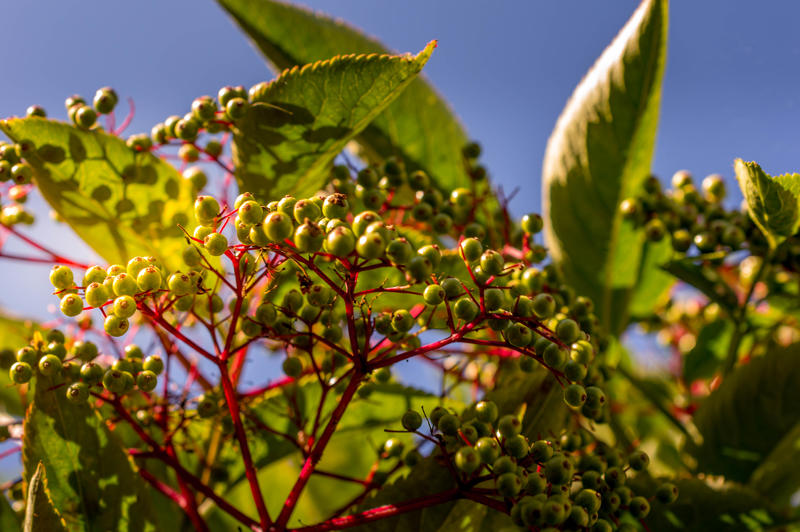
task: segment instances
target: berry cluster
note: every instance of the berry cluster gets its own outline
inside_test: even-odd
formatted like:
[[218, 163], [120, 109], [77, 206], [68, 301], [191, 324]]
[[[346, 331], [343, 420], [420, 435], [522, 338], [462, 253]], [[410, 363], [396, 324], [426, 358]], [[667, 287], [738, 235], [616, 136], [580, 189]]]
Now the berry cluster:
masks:
[[[584, 430], [566, 433], [556, 440], [540, 439], [532, 442], [523, 434], [520, 418], [511, 414], [500, 416], [497, 405], [490, 401], [481, 401], [460, 415], [441, 407], [435, 407], [428, 419], [428, 433], [422, 431], [424, 418], [415, 410], [408, 411], [401, 420], [404, 429], [415, 434], [424, 442], [432, 442], [463, 484], [503, 497], [511, 506], [511, 519], [519, 526], [534, 527], [538, 530], [585, 530], [589, 527], [596, 531], [626, 530], [627, 515], [637, 520], [646, 517], [650, 510], [650, 500], [636, 493], [626, 482], [632, 475], [643, 474], [649, 463], [648, 454], [637, 450], [625, 458], [620, 452], [596, 440], [593, 435]], [[661, 503], [668, 504], [677, 500], [678, 488], [670, 483], [661, 483], [654, 497]], [[400, 440], [390, 439], [383, 446], [384, 456], [399, 457], [403, 450]], [[402, 460], [418, 461], [419, 452], [411, 449]]]
[[17, 384], [27, 383], [36, 375], [47, 380], [48, 384], [57, 387], [66, 386], [66, 397], [72, 403], [81, 404], [86, 402], [93, 388], [103, 388], [112, 394], [123, 395], [137, 389], [147, 393], [155, 390], [158, 375], [164, 370], [164, 363], [158, 355], [145, 356], [141, 349], [133, 343], [125, 347], [124, 356], [115, 360], [111, 357], [99, 354], [97, 346], [92, 342], [67, 340], [60, 330], [49, 330], [44, 337], [39, 332], [35, 333], [29, 345], [21, 347], [16, 353], [6, 349], [0, 355], [0, 367], [9, 371], [10, 379]]
[[0, 212], [0, 224], [9, 227], [19, 224], [31, 225], [34, 221], [34, 215], [26, 210], [23, 205], [27, 199], [33, 174], [33, 169], [25, 159], [26, 152], [31, 148], [27, 143], [15, 144], [0, 142], [0, 192], [0, 196], [6, 196], [12, 202], [3, 206]]

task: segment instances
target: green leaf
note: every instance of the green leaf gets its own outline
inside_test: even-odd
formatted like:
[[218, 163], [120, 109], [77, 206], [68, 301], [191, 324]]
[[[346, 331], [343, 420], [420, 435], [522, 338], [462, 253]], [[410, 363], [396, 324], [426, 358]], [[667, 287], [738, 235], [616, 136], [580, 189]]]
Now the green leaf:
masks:
[[497, 404], [500, 415], [517, 414], [520, 407], [524, 405], [525, 411], [522, 420], [522, 434], [533, 440], [552, 434], [559, 434], [566, 424], [570, 411], [563, 399], [563, 390], [551, 373], [542, 367], [531, 373], [527, 373], [517, 369], [501, 368], [495, 388], [486, 394], [485, 399], [493, 401]]
[[792, 496], [796, 493], [800, 484], [800, 470], [797, 466], [800, 461], [800, 422], [777, 443], [772, 451], [761, 463], [751, 476], [748, 486], [755, 491], [768, 497], [777, 504], [782, 505], [790, 504]]
[[618, 207], [622, 200], [637, 193], [649, 173], [657, 125], [667, 37], [667, 0], [645, 0], [579, 84], [562, 113], [548, 142], [543, 168], [542, 190], [546, 241], [555, 262], [563, 271], [567, 281], [580, 293], [593, 298], [602, 322], [613, 332], [619, 333], [627, 323], [627, 304], [640, 276], [644, 236], [630, 224], [623, 221]]
[[[374, 392], [367, 399], [355, 399], [346, 411], [319, 464], [319, 469], [364, 479], [378, 456], [377, 450], [388, 437], [396, 437], [402, 440], [408, 448], [414, 440], [406, 433], [386, 434], [384, 428], [401, 429], [400, 418], [410, 408], [429, 412], [442, 401], [438, 396], [397, 383], [376, 384]], [[302, 468], [303, 460], [296, 447], [283, 438], [252, 425], [257, 437], [249, 439], [261, 484], [271, 486], [264, 492], [269, 512], [277, 513]], [[283, 434], [310, 434], [317, 407], [321, 400], [319, 387], [315, 379], [293, 390], [272, 392], [262, 400], [248, 408], [248, 415], [255, 415], [262, 423]], [[322, 521], [341, 506], [354, 498], [361, 491], [359, 485], [316, 475], [309, 481], [290, 522], [307, 524]], [[225, 448], [221, 464], [231, 475], [225, 496], [231, 502], [245, 508], [252, 508], [252, 500], [237, 447], [233, 444]], [[324, 412], [329, 412], [335, 407], [337, 399], [332, 393], [325, 399]], [[212, 511], [213, 522], [220, 526], [224, 523], [230, 524], [219, 511]], [[445, 401], [445, 405], [460, 409], [464, 406], [455, 401]], [[361, 449], [357, 454], [352, 451], [356, 448]], [[303, 420], [298, 427], [297, 418]]]
[[278, 198], [288, 194], [303, 196], [311, 195], [325, 185], [333, 160], [353, 138], [399, 95], [421, 70], [432, 53], [435, 43], [431, 43], [416, 56], [362, 55], [339, 56], [285, 71], [256, 94], [246, 116], [235, 124], [233, 154], [240, 188], [263, 198]]
[[[16, 513], [11, 506], [8, 500], [4, 494], [0, 494], [0, 530], [7, 531], [5, 530], [12, 531], [20, 530], [21, 527], [19, 519]], [[52, 530], [58, 530], [56, 527]]]
[[[678, 531], [685, 532], [734, 532], [771, 530], [787, 521], [786, 517], [768, 500], [758, 492], [734, 483], [716, 484], [712, 485], [695, 478], [673, 480], [679, 490], [679, 497], [672, 505], [664, 505], [654, 500], [651, 504], [651, 511], [645, 521], [650, 530], [662, 532]], [[655, 492], [657, 484], [653, 479], [642, 479], [640, 474], [632, 483], [634, 489], [646, 496], [652, 496]]]
[[698, 379], [710, 378], [725, 361], [728, 346], [734, 327], [732, 321], [725, 319], [712, 322], [704, 326], [697, 337], [696, 344], [683, 358], [683, 377], [686, 382], [690, 383]]
[[106, 427], [99, 414], [87, 405], [74, 405], [66, 399], [64, 388], [39, 376], [33, 403], [26, 415], [24, 427], [23, 452], [24, 478], [33, 479], [36, 466], [41, 462], [49, 473], [49, 489], [54, 506], [65, 520], [69, 530], [99, 531], [126, 530], [139, 531], [156, 529], [150, 517], [151, 510], [147, 491], [126, 453]]
[[723, 475], [728, 479], [746, 483], [762, 463], [800, 421], [800, 389], [797, 385], [800, 380], [800, 344], [794, 344], [786, 348], [773, 347], [765, 355], [740, 366], [722, 382], [720, 386], [703, 401], [695, 413], [694, 422], [704, 439], [700, 445], [689, 444], [686, 449], [696, 457], [698, 471]]
[[705, 268], [686, 259], [667, 262], [661, 266], [663, 270], [700, 291], [712, 301], [731, 314], [738, 304], [738, 298], [729, 285], [718, 275], [716, 271]]
[[656, 306], [662, 303], [675, 281], [659, 267], [669, 261], [673, 254], [670, 239], [666, 238], [656, 243], [647, 241], [644, 245], [640, 262], [637, 284], [634, 290], [629, 307], [629, 314], [635, 318], [645, 317], [651, 314]]
[[87, 131], [60, 122], [35, 118], [14, 118], [0, 121], [0, 129], [15, 142], [30, 141], [35, 147], [26, 158], [33, 167], [36, 184], [46, 200], [89, 246], [110, 263], [125, 263], [134, 256], [154, 256], [173, 270], [181, 266], [181, 251], [186, 243], [178, 224], [187, 225], [193, 218], [193, 196], [190, 183], [181, 177], [174, 167], [149, 152], [136, 153], [127, 146], [124, 140], [97, 129]]
[[[41, 327], [30, 320], [14, 317], [0, 311], [0, 349], [10, 349], [15, 351], [29, 343], [35, 331], [40, 331]], [[12, 382], [7, 370], [0, 370], [0, 411], [15, 416], [23, 416], [27, 399], [27, 388]]]
[[800, 198], [800, 174], [789, 174], [773, 177], [764, 172], [756, 162], [746, 162], [741, 159], [736, 159], [734, 165], [736, 176], [747, 204], [750, 217], [762, 231], [773, 249], [788, 237], [796, 233], [800, 224], [799, 202]]
[[[464, 166], [461, 151], [468, 139], [464, 129], [446, 103], [425, 80], [418, 78], [411, 82], [408, 88], [356, 138], [369, 158], [383, 158], [394, 155], [401, 158], [409, 171], [424, 169], [441, 188], [448, 191], [460, 186], [468, 186], [469, 182]], [[339, 21], [305, 9], [273, 0], [218, 0], [269, 61], [279, 70], [303, 65], [342, 54], [389, 53], [381, 44]]]
[[23, 527], [23, 532], [57, 532], [66, 531], [64, 522], [54, 507], [49, 489], [44, 465], [39, 462], [27, 485], [27, 500], [25, 516]]
[[[433, 455], [419, 462], [407, 475], [386, 486], [358, 506], [358, 512], [389, 504], [396, 504], [444, 492], [455, 486], [452, 475]], [[440, 530], [455, 506], [455, 502], [446, 502], [441, 504], [405, 513], [354, 528], [354, 530], [362, 532], [396, 532], [411, 531], [428, 532]]]

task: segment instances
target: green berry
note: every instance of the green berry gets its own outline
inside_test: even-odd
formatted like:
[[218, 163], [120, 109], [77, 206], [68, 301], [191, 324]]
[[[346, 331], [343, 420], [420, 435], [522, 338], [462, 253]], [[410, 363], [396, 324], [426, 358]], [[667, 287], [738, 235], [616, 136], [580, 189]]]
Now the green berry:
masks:
[[27, 383], [33, 377], [33, 371], [30, 364], [23, 362], [15, 362], [9, 370], [9, 376], [14, 383], [20, 384]]
[[544, 350], [542, 357], [545, 364], [555, 370], [561, 370], [565, 364], [567, 359], [566, 353], [557, 345], [551, 342]]
[[97, 111], [86, 105], [81, 105], [74, 111], [74, 122], [76, 126], [86, 129], [91, 128], [96, 123], [97, 117]]
[[493, 463], [498, 458], [500, 451], [499, 445], [495, 439], [490, 437], [482, 437], [475, 443], [475, 448], [482, 462], [488, 464]]
[[291, 236], [294, 229], [292, 221], [287, 215], [280, 212], [271, 212], [266, 218], [263, 224], [263, 230], [268, 239], [273, 242], [278, 243], [282, 242]]
[[550, 483], [556, 485], [560, 485], [568, 483], [571, 480], [573, 469], [572, 463], [567, 458], [562, 455], [556, 455], [545, 463], [545, 476]]
[[437, 427], [443, 434], [451, 436], [455, 436], [457, 434], [460, 427], [460, 421], [454, 414], [445, 413], [438, 422]]
[[629, 464], [632, 469], [636, 471], [641, 471], [646, 470], [648, 466], [650, 461], [649, 456], [645, 452], [637, 450], [630, 455], [629, 460]]
[[143, 370], [137, 375], [136, 380], [136, 386], [141, 390], [145, 392], [150, 392], [154, 390], [157, 384], [157, 376], [154, 372], [147, 370]]
[[505, 331], [506, 340], [513, 346], [522, 348], [529, 345], [533, 337], [532, 332], [527, 326], [521, 323], [512, 323]]
[[120, 318], [128, 318], [134, 315], [137, 308], [136, 301], [131, 296], [125, 295], [115, 298], [113, 306], [113, 313]]
[[164, 368], [164, 363], [160, 356], [156, 355], [150, 355], [143, 360], [142, 365], [143, 369], [151, 372], [156, 375], [160, 375]]
[[434, 230], [438, 234], [447, 234], [452, 227], [453, 221], [449, 215], [445, 213], [439, 213], [435, 215], [431, 224]]
[[537, 440], [531, 447], [531, 455], [534, 461], [541, 463], [548, 461], [553, 457], [554, 451], [551, 443], [545, 440]]
[[571, 319], [563, 319], [558, 322], [555, 330], [556, 336], [566, 344], [571, 344], [579, 339], [580, 329], [577, 323]]
[[124, 392], [126, 388], [126, 382], [125, 373], [112, 369], [108, 369], [103, 376], [102, 381], [104, 388], [110, 392], [116, 394], [120, 394]]
[[413, 326], [415, 320], [408, 310], [401, 309], [394, 312], [392, 316], [392, 326], [395, 331], [404, 333], [409, 331]]
[[119, 317], [113, 314], [109, 314], [104, 321], [104, 331], [111, 336], [116, 337], [122, 336], [129, 329], [129, 323], [127, 319]]
[[540, 293], [533, 298], [533, 311], [538, 318], [543, 319], [549, 318], [554, 314], [556, 305], [554, 299], [550, 294]]
[[501, 254], [493, 250], [486, 250], [480, 257], [480, 265], [483, 272], [488, 275], [493, 276], [501, 274], [504, 266], [504, 260]]
[[84, 382], [85, 382], [89, 385], [93, 385], [99, 383], [102, 379], [105, 372], [101, 366], [94, 362], [87, 362], [80, 367], [80, 375]]
[[60, 310], [65, 316], [72, 317], [76, 316], [82, 312], [83, 308], [83, 300], [76, 294], [67, 294], [60, 300]]
[[477, 470], [481, 465], [481, 458], [476, 450], [468, 446], [463, 446], [456, 453], [454, 461], [457, 469], [467, 474], [470, 474]]
[[51, 269], [49, 278], [52, 285], [59, 290], [70, 288], [74, 286], [73, 273], [69, 267], [61, 265], [56, 265]]
[[453, 313], [457, 319], [469, 322], [475, 319], [478, 315], [480, 311], [478, 305], [474, 302], [470, 296], [465, 296], [457, 300], [453, 308]]
[[198, 196], [195, 201], [194, 208], [195, 216], [199, 224], [206, 226], [212, 226], [214, 223], [221, 210], [220, 206], [217, 200], [210, 196]]
[[591, 409], [601, 408], [605, 403], [606, 399], [604, 392], [599, 388], [595, 386], [590, 386], [586, 388], [586, 406]]
[[57, 375], [61, 371], [62, 363], [58, 357], [54, 355], [45, 355], [38, 361], [38, 367], [41, 374], [50, 377]]
[[543, 226], [543, 220], [541, 216], [535, 213], [531, 213], [523, 216], [521, 222], [521, 226], [524, 232], [531, 234], [537, 234], [542, 230]]
[[220, 233], [216, 232], [213, 232], [205, 237], [203, 244], [204, 247], [209, 254], [213, 256], [221, 256], [228, 249], [228, 241], [226, 237]]
[[420, 255], [416, 255], [408, 262], [406, 270], [406, 278], [409, 283], [414, 284], [421, 283], [427, 281], [433, 272], [433, 267], [430, 261], [427, 257]]
[[154, 266], [148, 266], [141, 270], [135, 279], [140, 290], [144, 292], [158, 289], [161, 285], [162, 281], [162, 277], [160, 271]]
[[505, 451], [511, 456], [517, 459], [521, 459], [527, 455], [529, 450], [529, 445], [526, 438], [521, 433], [513, 436], [506, 438], [504, 444]]
[[311, 253], [319, 251], [322, 246], [325, 236], [324, 232], [313, 222], [308, 222], [300, 225], [296, 230], [294, 236], [294, 242], [298, 251], [305, 253]]
[[179, 272], [175, 272], [167, 279], [167, 286], [172, 293], [177, 296], [182, 296], [192, 293], [194, 288], [191, 278], [186, 274]]
[[89, 396], [89, 390], [87, 384], [80, 382], [76, 382], [78, 383], [74, 383], [68, 387], [66, 392], [66, 396], [69, 401], [74, 404], [83, 404], [88, 400]]
[[435, 306], [443, 302], [445, 297], [445, 291], [440, 285], [432, 284], [427, 286], [423, 292], [423, 298], [426, 303], [431, 306]]
[[335, 193], [326, 197], [322, 206], [322, 213], [326, 218], [333, 219], [342, 219], [346, 216], [350, 209], [349, 203], [346, 195], [339, 193]]
[[408, 410], [403, 416], [401, 421], [402, 425], [406, 430], [411, 431], [416, 431], [422, 424], [422, 419], [421, 415], [417, 412], [413, 410]]
[[355, 237], [352, 231], [348, 227], [340, 226], [335, 228], [326, 236], [325, 246], [326, 250], [335, 256], [342, 258], [346, 257], [352, 253], [355, 249]]
[[303, 369], [303, 365], [301, 360], [297, 357], [287, 357], [284, 361], [282, 365], [283, 373], [292, 378], [298, 378], [302, 373]]
[[389, 241], [386, 250], [386, 256], [394, 265], [405, 265], [409, 262], [413, 255], [413, 248], [406, 238], [401, 237]]
[[461, 242], [460, 247], [463, 256], [465, 260], [471, 263], [479, 260], [483, 251], [483, 247], [479, 240], [475, 238], [466, 238]]
[[650, 505], [647, 499], [641, 496], [637, 496], [632, 499], [628, 507], [629, 511], [634, 518], [641, 519], [645, 517], [649, 514], [650, 510]]
[[494, 423], [499, 414], [497, 405], [491, 401], [480, 401], [475, 406], [475, 413], [478, 420], [484, 423]]
[[19, 163], [11, 166], [11, 176], [13, 180], [16, 184], [21, 185], [27, 184], [31, 182], [33, 175], [33, 170], [29, 164], [25, 163]]
[[139, 290], [139, 287], [134, 277], [130, 276], [126, 273], [121, 273], [113, 278], [112, 286], [114, 294], [118, 296], [128, 295], [131, 296], [137, 294]]
[[577, 408], [581, 407], [586, 401], [586, 393], [584, 387], [578, 384], [570, 384], [564, 391], [564, 397], [565, 401], [570, 407]]
[[520, 419], [514, 415], [508, 414], [499, 419], [497, 427], [498, 431], [503, 438], [510, 438], [519, 434], [520, 434], [522, 428]]
[[504, 497], [509, 498], [515, 497], [520, 491], [522, 487], [522, 482], [519, 476], [515, 473], [510, 472], [500, 475], [496, 480], [496, 488], [499, 494]]
[[368, 260], [378, 258], [383, 255], [386, 245], [382, 236], [376, 232], [368, 233], [361, 235], [356, 244], [356, 250], [359, 255]]
[[656, 499], [660, 502], [664, 504], [670, 504], [676, 501], [679, 494], [677, 486], [671, 483], [664, 483], [657, 488], [655, 495]]

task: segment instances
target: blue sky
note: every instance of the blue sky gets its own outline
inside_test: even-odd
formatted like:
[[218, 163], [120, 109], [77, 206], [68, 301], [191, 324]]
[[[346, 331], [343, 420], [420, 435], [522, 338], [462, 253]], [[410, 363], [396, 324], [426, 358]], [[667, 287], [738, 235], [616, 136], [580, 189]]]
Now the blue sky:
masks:
[[[316, 0], [305, 3], [357, 25], [398, 51], [419, 51], [430, 39], [439, 39], [439, 46], [424, 72], [458, 113], [471, 135], [484, 145], [484, 160], [495, 180], [507, 189], [521, 188], [511, 208], [518, 215], [539, 206], [541, 165], [547, 138], [571, 91], [638, 4], [632, 0], [598, 1], [580, 0], [493, 2], [442, 0], [434, 1]], [[0, 35], [4, 73], [0, 89], [0, 116], [21, 115], [31, 103], [43, 104], [54, 117], [64, 118], [63, 99], [74, 92], [90, 97], [99, 86], [113, 85], [123, 98], [133, 97], [138, 111], [129, 133], [144, 132], [168, 115], [185, 113], [195, 95], [214, 94], [221, 85], [249, 85], [273, 77], [260, 57], [212, 0], [143, 0], [126, 4], [95, 0], [76, 2], [46, 0], [5, 2], [3, 8], [4, 27]], [[680, 0], [672, 2], [668, 56], [654, 169], [663, 178], [684, 167], [699, 176], [718, 171], [731, 180], [734, 157], [758, 160], [769, 173], [780, 173], [800, 169], [797, 158], [800, 146], [800, 41], [795, 37], [800, 4], [794, 2], [690, 1]], [[45, 317], [47, 304], [53, 302], [45, 267], [20, 267], [20, 263], [0, 262], [0, 276], [19, 281], [2, 285], [0, 304], [33, 316]], [[79, 257], [86, 251], [64, 230], [45, 223], [36, 231], [57, 247]]]

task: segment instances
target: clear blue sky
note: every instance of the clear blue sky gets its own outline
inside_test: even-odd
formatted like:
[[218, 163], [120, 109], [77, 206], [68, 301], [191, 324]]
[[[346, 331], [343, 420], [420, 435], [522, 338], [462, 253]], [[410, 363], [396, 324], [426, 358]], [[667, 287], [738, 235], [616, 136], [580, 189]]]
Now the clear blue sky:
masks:
[[[471, 135], [483, 143], [486, 163], [495, 180], [508, 189], [521, 187], [512, 209], [519, 215], [540, 205], [540, 172], [546, 141], [558, 115], [575, 85], [633, 11], [638, 1], [555, 0], [490, 2], [443, 0], [429, 1], [318, 0], [305, 3], [354, 23], [398, 51], [419, 51], [429, 39], [439, 39], [439, 46], [424, 72], [456, 109]], [[90, 97], [99, 86], [113, 85], [123, 98], [134, 97], [138, 112], [129, 133], [144, 132], [168, 115], [186, 112], [195, 95], [214, 94], [221, 85], [236, 84], [250, 85], [272, 77], [261, 58], [212, 0], [141, 0], [134, 2], [40, 0], [4, 2], [0, 46], [4, 73], [0, 89], [0, 116], [23, 114], [28, 104], [43, 104], [54, 117], [64, 118], [63, 98], [75, 92]], [[734, 157], [758, 160], [770, 173], [800, 170], [800, 41], [796, 38], [800, 3], [733, 0], [675, 1], [671, 5], [668, 59], [654, 169], [663, 178], [684, 167], [700, 176], [717, 171], [730, 179]], [[33, 316], [46, 317], [46, 305], [53, 302], [45, 268], [0, 261], [0, 277], [20, 281], [1, 285], [0, 304]], [[46, 223], [38, 230], [59, 248], [80, 257], [82, 248], [63, 230]]]

